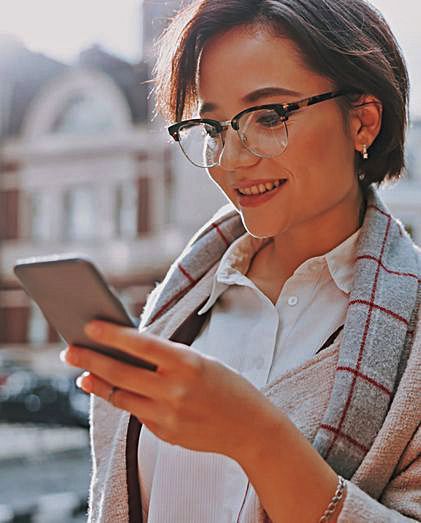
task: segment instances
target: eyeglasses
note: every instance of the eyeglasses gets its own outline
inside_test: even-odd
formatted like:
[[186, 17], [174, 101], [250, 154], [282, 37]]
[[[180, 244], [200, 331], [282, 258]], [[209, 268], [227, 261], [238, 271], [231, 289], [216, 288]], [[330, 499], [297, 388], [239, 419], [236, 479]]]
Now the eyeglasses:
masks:
[[278, 156], [284, 152], [288, 144], [288, 130], [286, 124], [291, 113], [305, 107], [352, 93], [348, 91], [340, 90], [333, 92], [329, 92], [286, 104], [269, 104], [250, 107], [240, 112], [230, 120], [221, 122], [217, 120], [196, 118], [182, 121], [171, 125], [168, 130], [173, 139], [178, 142], [184, 154], [190, 162], [199, 167], [210, 168], [219, 165], [224, 146], [224, 140], [223, 131], [230, 126], [237, 132], [243, 146], [251, 153], [258, 157], [265, 158], [270, 158]]

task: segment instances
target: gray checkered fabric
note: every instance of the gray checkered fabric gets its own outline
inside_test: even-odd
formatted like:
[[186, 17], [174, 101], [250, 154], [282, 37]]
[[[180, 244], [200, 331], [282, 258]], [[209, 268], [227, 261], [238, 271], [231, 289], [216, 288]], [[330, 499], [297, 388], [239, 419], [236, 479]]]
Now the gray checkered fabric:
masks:
[[[336, 472], [348, 479], [354, 474], [373, 442], [384, 421], [411, 348], [413, 331], [420, 303], [421, 289], [421, 254], [398, 221], [392, 217], [375, 188], [370, 188], [367, 210], [358, 243], [354, 277], [340, 349], [333, 389], [328, 407], [312, 444]], [[183, 252], [171, 267], [166, 277], [154, 294], [154, 306], [147, 308], [147, 317], [142, 318], [143, 325], [149, 326], [175, 305], [220, 259], [230, 244], [245, 232], [240, 216], [231, 205], [223, 207], [192, 239]]]

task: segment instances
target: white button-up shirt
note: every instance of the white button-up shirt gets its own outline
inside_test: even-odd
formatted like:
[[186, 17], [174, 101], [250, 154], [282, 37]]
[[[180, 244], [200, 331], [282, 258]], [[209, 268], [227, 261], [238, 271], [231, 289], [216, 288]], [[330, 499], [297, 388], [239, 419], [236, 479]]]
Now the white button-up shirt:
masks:
[[[312, 357], [337, 328], [344, 324], [355, 261], [355, 251], [359, 230], [326, 255], [309, 259], [302, 263], [285, 283], [275, 305], [246, 275], [254, 254], [267, 243], [269, 239], [257, 239], [246, 233], [231, 245], [222, 258], [215, 274], [211, 294], [199, 314], [212, 310], [192, 346], [200, 352], [218, 359], [238, 372], [258, 388]], [[250, 523], [254, 521], [256, 497], [243, 470], [237, 462], [223, 455], [193, 451], [161, 441], [143, 425], [139, 441], [138, 464], [144, 520], [150, 523], [197, 523]]]

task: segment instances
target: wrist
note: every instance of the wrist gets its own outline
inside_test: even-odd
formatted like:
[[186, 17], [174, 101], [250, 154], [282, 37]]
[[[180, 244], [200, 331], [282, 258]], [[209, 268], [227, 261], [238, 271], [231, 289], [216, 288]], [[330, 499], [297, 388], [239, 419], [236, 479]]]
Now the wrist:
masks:
[[319, 523], [336, 523], [339, 515], [342, 509], [343, 501], [346, 494], [346, 484], [344, 478], [338, 475], [338, 482], [336, 490], [329, 504], [326, 508], [322, 516], [319, 521]]
[[250, 418], [244, 431], [246, 434], [243, 445], [237, 449], [236, 460], [245, 471], [250, 471], [261, 466], [262, 461], [270, 460], [275, 448], [281, 444], [284, 430], [284, 424], [288, 421], [285, 415], [277, 409], [267, 400], [267, 405], [260, 410], [250, 423]]
[[[239, 455], [237, 460], [250, 480], [265, 510], [272, 521], [295, 521], [310, 522], [319, 521], [331, 502], [338, 485], [338, 475], [323, 459], [308, 440], [285, 414], [274, 407], [253, 420], [246, 446]], [[342, 508], [343, 498], [330, 517], [329, 523], [335, 523]]]

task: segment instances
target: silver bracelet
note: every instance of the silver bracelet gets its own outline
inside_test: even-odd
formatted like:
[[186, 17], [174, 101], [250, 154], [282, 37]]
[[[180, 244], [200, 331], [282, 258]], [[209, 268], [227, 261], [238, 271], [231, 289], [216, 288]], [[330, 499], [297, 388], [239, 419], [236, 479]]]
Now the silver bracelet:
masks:
[[322, 517], [320, 518], [319, 523], [324, 523], [328, 521], [334, 513], [337, 506], [339, 502], [343, 496], [346, 484], [344, 478], [338, 475], [338, 484], [335, 493]]

